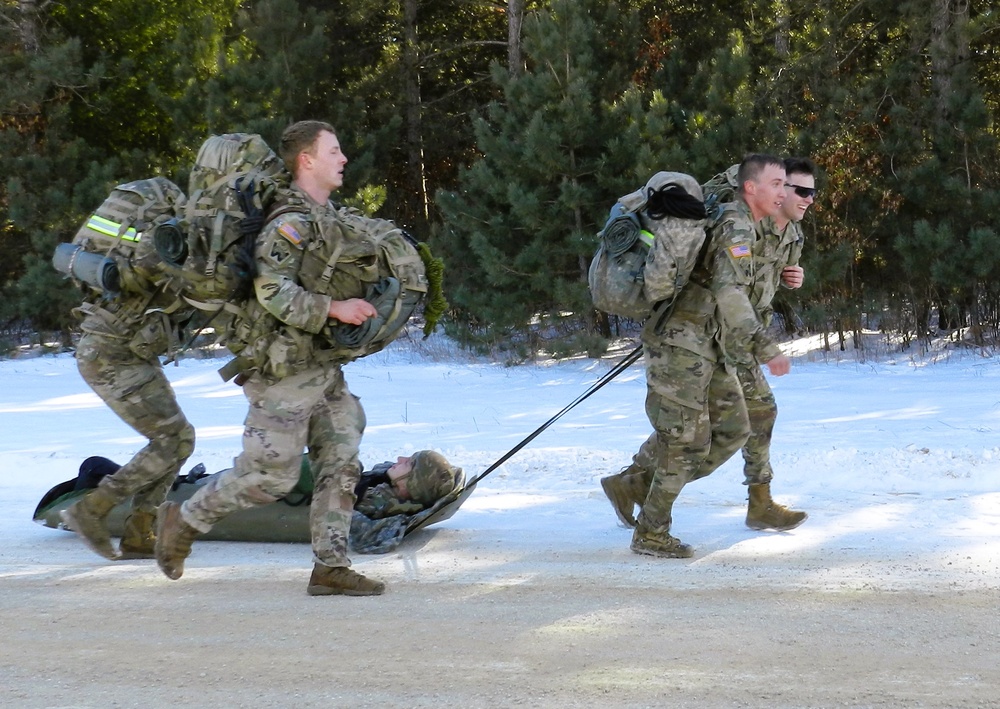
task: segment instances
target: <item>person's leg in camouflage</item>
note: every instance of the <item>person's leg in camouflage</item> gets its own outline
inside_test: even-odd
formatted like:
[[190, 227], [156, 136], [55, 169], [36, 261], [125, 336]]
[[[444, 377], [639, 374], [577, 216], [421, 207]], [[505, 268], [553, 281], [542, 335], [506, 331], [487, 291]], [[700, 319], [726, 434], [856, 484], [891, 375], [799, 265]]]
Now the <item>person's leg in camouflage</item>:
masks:
[[[708, 420], [710, 442], [696, 470], [690, 476], [687, 482], [705, 477], [713, 472], [730, 458], [746, 441], [749, 428], [748, 416], [742, 394], [736, 378], [723, 366], [713, 364], [712, 376], [708, 386], [706, 413]], [[635, 509], [627, 504], [636, 497], [642, 497], [635, 503], [642, 507], [654, 476], [649, 471], [657, 467], [656, 457], [660, 455], [659, 434], [654, 432], [633, 459], [633, 464], [617, 475], [611, 477], [620, 488], [628, 489], [628, 500], [620, 504], [630, 513]], [[613, 498], [612, 503], [618, 512], [618, 506]]]
[[100, 555], [110, 559], [120, 558], [120, 553], [112, 547], [106, 517], [115, 505], [131, 497], [133, 517], [127, 542], [122, 550], [129, 558], [149, 557], [152, 552], [150, 522], [159, 504], [163, 502], [177, 473], [194, 449], [195, 431], [180, 409], [173, 391], [158, 361], [141, 358], [131, 351], [124, 340], [85, 332], [78, 345], [76, 357], [79, 371], [87, 383], [123, 421], [148, 439], [148, 444], [116, 472], [102, 479], [97, 488], [63, 513], [68, 526], [74, 529], [85, 543]]
[[711, 474], [727, 461], [744, 446], [750, 433], [750, 425], [746, 405], [738, 379], [730, 369], [721, 364], [715, 364], [707, 393], [707, 407], [710, 424], [710, 445], [709, 449], [691, 480], [701, 479]]
[[646, 347], [647, 384], [646, 413], [655, 431], [637, 452], [635, 460], [644, 462], [643, 467], [654, 471], [648, 493], [641, 507], [630, 548], [636, 553], [668, 558], [686, 558], [693, 555], [692, 548], [671, 535], [672, 507], [680, 491], [697, 470], [711, 448], [711, 427], [706, 399], [715, 364], [695, 353], [676, 347], [662, 345]]
[[338, 366], [335, 379], [327, 389], [323, 400], [317, 407], [309, 426], [308, 454], [315, 481], [310, 512], [310, 519], [314, 566], [307, 588], [309, 595], [379, 595], [385, 591], [384, 583], [366, 577], [351, 569], [348, 554], [348, 540], [356, 497], [354, 492], [361, 472], [358, 454], [366, 420], [360, 401], [350, 391]]
[[[161, 531], [156, 546], [157, 561], [164, 574], [175, 580], [182, 576], [185, 561], [197, 535], [209, 531], [216, 522], [233, 512], [274, 502], [289, 492], [299, 479], [302, 451], [324, 434], [319, 432], [328, 430], [326, 393], [343, 382], [339, 369], [316, 367], [268, 385], [258, 374], [246, 382], [244, 391], [250, 403], [245, 423], [242, 452], [237, 458], [233, 469], [214, 478], [180, 506], [167, 502], [161, 509]], [[353, 595], [370, 595], [381, 590], [375, 583], [348, 569], [321, 580], [340, 591], [328, 591]], [[317, 479], [312, 506], [316, 508], [319, 479], [314, 468]], [[349, 440], [360, 439], [360, 433], [351, 431], [346, 435]], [[358, 579], [373, 584], [372, 589]], [[353, 506], [353, 486], [350, 500]]]
[[242, 441], [243, 449], [230, 471], [214, 477], [181, 505], [167, 501], [160, 510], [160, 530], [156, 543], [156, 559], [164, 574], [175, 580], [182, 576], [185, 560], [197, 535], [209, 531], [216, 522], [237, 511], [275, 502], [292, 489], [299, 478], [301, 458], [308, 436], [309, 420], [330, 381], [330, 374], [319, 368], [314, 368], [270, 384], [258, 375], [251, 377], [243, 387], [249, 404]]
[[806, 512], [790, 509], [771, 500], [770, 484], [774, 473], [770, 463], [770, 449], [773, 430], [777, 415], [777, 407], [773, 393], [759, 365], [755, 363], [749, 365], [736, 367], [749, 415], [751, 434], [743, 450], [745, 483], [748, 487], [749, 500], [746, 525], [753, 529], [790, 530], [802, 524], [807, 518]]

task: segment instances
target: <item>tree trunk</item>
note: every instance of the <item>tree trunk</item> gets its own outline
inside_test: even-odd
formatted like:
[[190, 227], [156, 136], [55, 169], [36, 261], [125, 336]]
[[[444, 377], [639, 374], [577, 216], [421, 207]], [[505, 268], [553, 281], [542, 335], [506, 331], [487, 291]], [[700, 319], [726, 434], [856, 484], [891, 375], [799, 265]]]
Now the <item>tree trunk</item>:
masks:
[[778, 10], [778, 15], [776, 19], [775, 46], [776, 55], [783, 60], [788, 58], [790, 52], [790, 24], [789, 9], [786, 2], [781, 2], [777, 4]]
[[508, 18], [508, 70], [511, 77], [520, 76], [524, 69], [521, 51], [521, 28], [524, 12], [524, 0], [508, 0], [507, 14]]
[[39, 47], [38, 37], [37, 16], [37, 0], [19, 0], [18, 7], [20, 14], [19, 30], [21, 43], [24, 52], [28, 54], [36, 54]]
[[404, 0], [404, 39], [402, 56], [404, 92], [405, 127], [407, 162], [405, 191], [413, 196], [412, 207], [408, 211], [414, 226], [421, 233], [429, 220], [429, 210], [422, 140], [422, 130], [419, 47], [418, 43], [417, 20], [419, 0]]
[[940, 129], [947, 129], [951, 123], [951, 112], [950, 101], [953, 90], [953, 74], [956, 69], [968, 60], [970, 51], [967, 28], [969, 17], [969, 0], [935, 0], [932, 8], [930, 52], [931, 81], [936, 119]]

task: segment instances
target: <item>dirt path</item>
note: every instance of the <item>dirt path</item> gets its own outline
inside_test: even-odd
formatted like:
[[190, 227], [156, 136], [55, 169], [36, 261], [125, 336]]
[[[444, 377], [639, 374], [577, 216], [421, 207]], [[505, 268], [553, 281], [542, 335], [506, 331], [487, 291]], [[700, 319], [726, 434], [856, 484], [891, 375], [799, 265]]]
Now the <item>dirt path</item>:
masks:
[[649, 560], [629, 554], [618, 535], [578, 549], [557, 538], [551, 547], [491, 533], [432, 529], [419, 533], [395, 555], [359, 558], [356, 568], [389, 581], [390, 591], [380, 598], [307, 597], [307, 547], [199, 542], [182, 580], [169, 583], [150, 562], [103, 563], [87, 555], [67, 533], [0, 553], [0, 707], [762, 707], [1000, 707], [1000, 620], [996, 587], [973, 579], [969, 568], [956, 569], [954, 578], [926, 569], [921, 559], [839, 559], [828, 554], [737, 558], [721, 550], [686, 561]]

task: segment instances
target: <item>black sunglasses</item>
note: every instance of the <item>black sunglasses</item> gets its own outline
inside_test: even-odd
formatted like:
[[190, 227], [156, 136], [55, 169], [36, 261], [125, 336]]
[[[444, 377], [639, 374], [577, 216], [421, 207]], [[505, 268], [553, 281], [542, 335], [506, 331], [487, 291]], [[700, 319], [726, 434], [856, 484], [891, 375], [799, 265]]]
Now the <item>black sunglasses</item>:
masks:
[[803, 199], [816, 196], [819, 188], [794, 185], [786, 182], [785, 187], [788, 188], [792, 188], [796, 195]]

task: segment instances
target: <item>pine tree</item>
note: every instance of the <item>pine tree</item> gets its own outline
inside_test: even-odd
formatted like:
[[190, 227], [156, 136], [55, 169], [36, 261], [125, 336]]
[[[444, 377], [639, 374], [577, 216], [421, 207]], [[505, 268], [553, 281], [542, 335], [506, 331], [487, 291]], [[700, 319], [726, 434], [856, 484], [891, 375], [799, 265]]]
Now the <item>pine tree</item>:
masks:
[[623, 174], [634, 176], [634, 166], [623, 146], [635, 143], [624, 139], [614, 104], [626, 91], [629, 68], [621, 57], [623, 38], [629, 37], [630, 17], [618, 13], [614, 3], [555, 1], [550, 10], [525, 19], [524, 49], [528, 70], [513, 78], [504, 66], [496, 65], [493, 74], [505, 97], [474, 121], [480, 159], [461, 174], [459, 191], [438, 193], [438, 203], [446, 218], [441, 237], [448, 253], [450, 301], [462, 309], [472, 326], [491, 337], [531, 331], [530, 348], [564, 324], [577, 329], [593, 320], [585, 276], [596, 243], [593, 237], [620, 191]]

